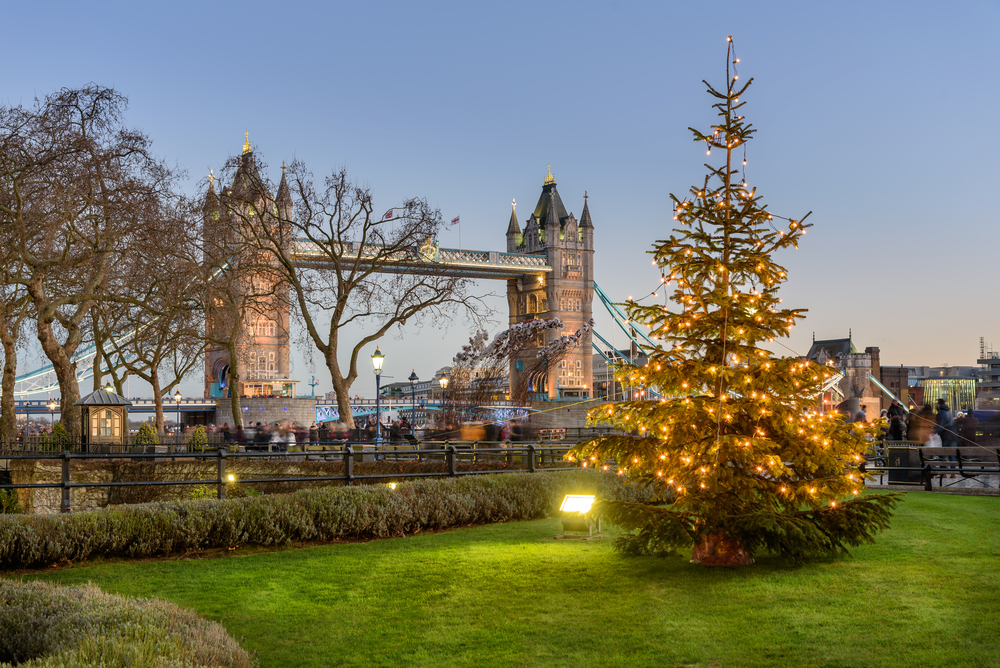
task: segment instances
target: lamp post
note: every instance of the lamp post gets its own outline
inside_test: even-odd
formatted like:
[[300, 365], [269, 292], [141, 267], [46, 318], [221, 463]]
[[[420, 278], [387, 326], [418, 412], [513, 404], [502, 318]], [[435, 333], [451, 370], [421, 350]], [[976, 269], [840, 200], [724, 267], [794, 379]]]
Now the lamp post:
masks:
[[380, 416], [380, 379], [385, 355], [380, 352], [378, 345], [374, 354], [372, 354], [371, 358], [376, 378], [376, 436], [375, 441], [376, 449], [380, 448], [382, 443]]
[[442, 376], [439, 380], [439, 382], [442, 392], [441, 404], [442, 408], [442, 419], [446, 424], [446, 389], [449, 382], [447, 376]]
[[178, 387], [174, 395], [174, 399], [176, 404], [177, 420], [177, 429], [175, 437], [175, 445], [174, 452], [179, 452], [179, 443], [181, 427], [180, 407], [182, 395]]
[[411, 432], [415, 437], [415, 429], [416, 423], [415, 414], [416, 410], [415, 393], [415, 382], [419, 380], [414, 367], [408, 379], [411, 384], [411, 399], [412, 403], [411, 418]]
[[50, 414], [50, 428], [54, 433], [54, 412], [58, 404], [54, 400], [50, 398], [47, 406], [49, 410]]

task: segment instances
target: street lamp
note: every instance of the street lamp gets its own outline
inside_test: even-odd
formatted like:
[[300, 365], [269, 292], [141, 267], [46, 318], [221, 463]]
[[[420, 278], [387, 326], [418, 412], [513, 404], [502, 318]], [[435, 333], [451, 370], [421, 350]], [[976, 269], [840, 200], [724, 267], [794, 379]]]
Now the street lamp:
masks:
[[180, 426], [180, 407], [182, 396], [179, 387], [173, 396], [176, 403], [177, 421], [177, 430], [175, 438], [175, 452], [179, 452], [179, 443], [181, 427]]
[[416, 410], [415, 393], [415, 382], [419, 380], [414, 367], [408, 379], [411, 384], [411, 399], [412, 403], [411, 418], [411, 432], [415, 437], [415, 429], [416, 423], [415, 414]]
[[441, 405], [442, 413], [442, 418], [446, 419], [447, 415], [446, 414], [446, 389], [449, 382], [447, 376], [443, 376], [439, 379], [439, 383], [442, 391]]
[[372, 354], [371, 358], [376, 378], [376, 436], [375, 441], [376, 449], [380, 448], [382, 443], [380, 417], [380, 379], [385, 355], [380, 352], [378, 345], [374, 354]]
[[58, 404], [54, 400], [50, 398], [47, 405], [50, 413], [50, 429], [54, 430], [54, 412]]

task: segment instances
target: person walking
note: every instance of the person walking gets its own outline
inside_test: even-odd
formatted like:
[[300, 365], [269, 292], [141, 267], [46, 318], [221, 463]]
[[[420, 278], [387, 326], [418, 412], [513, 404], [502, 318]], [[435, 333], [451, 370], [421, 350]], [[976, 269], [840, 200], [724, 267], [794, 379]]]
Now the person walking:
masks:
[[957, 447], [958, 436], [954, 419], [950, 410], [943, 398], [937, 399], [937, 417], [935, 433], [940, 436], [943, 447]]
[[897, 399], [893, 399], [892, 403], [888, 409], [887, 414], [889, 421], [889, 440], [898, 441], [903, 440], [906, 424], [906, 412]]
[[311, 425], [309, 429], [309, 442], [310, 446], [315, 447], [319, 445], [319, 429], [314, 421]]
[[929, 404], [925, 404], [918, 412], [911, 412], [907, 427], [907, 440], [915, 442], [921, 445], [927, 444], [926, 443], [934, 429], [935, 423], [934, 414], [933, 410]]
[[862, 404], [859, 409], [853, 417], [853, 422], [860, 423], [867, 423], [866, 406]]
[[961, 442], [960, 445], [972, 445], [977, 443], [977, 435], [979, 420], [975, 417], [971, 408], [967, 408], [961, 420], [956, 419], [956, 424], [958, 428], [959, 438]]

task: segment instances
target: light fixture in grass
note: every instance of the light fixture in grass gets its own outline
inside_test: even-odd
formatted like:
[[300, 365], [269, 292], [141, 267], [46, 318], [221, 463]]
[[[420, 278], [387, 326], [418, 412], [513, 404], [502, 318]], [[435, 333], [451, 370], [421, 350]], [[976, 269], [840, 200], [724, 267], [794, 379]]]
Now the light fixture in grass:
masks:
[[660, 287], [669, 297], [673, 307], [630, 300], [624, 305], [631, 321], [648, 327], [659, 342], [644, 367], [622, 366], [615, 373], [624, 385], [656, 390], [641, 400], [602, 405], [589, 413], [591, 424], [612, 424], [625, 434], [597, 438], [576, 447], [570, 456], [597, 462], [613, 459], [627, 476], [656, 483], [669, 503], [663, 506], [608, 500], [595, 503], [594, 513], [628, 530], [615, 544], [626, 553], [662, 554], [692, 545], [692, 562], [710, 565], [746, 565], [763, 549], [798, 560], [844, 553], [848, 547], [871, 541], [888, 525], [897, 495], [864, 495], [864, 475], [858, 467], [878, 425], [847, 424], [841, 416], [817, 413], [817, 397], [836, 372], [831, 368], [795, 357], [779, 357], [761, 345], [786, 337], [806, 310], [783, 308], [777, 291], [787, 274], [772, 258], [776, 252], [797, 247], [810, 224], [770, 213], [746, 178], [746, 144], [755, 132], [741, 113], [750, 80], [740, 81], [732, 38], [727, 43], [726, 85], [721, 91], [706, 82], [719, 118], [707, 133], [691, 128], [695, 140], [724, 159], [684, 196], [671, 195], [677, 227], [650, 251], [662, 273]]

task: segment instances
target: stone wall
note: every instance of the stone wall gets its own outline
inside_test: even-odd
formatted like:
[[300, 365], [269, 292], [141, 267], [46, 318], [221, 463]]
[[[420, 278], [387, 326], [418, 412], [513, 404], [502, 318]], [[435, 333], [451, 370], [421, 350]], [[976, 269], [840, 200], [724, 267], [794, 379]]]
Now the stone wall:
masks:
[[[62, 460], [12, 460], [10, 470], [13, 484], [48, 483], [61, 483]], [[20, 504], [27, 514], [47, 514], [61, 512], [62, 489], [58, 488], [17, 489]], [[71, 510], [91, 510], [108, 505], [109, 488], [104, 487], [70, 489]], [[71, 482], [107, 482], [112, 480], [111, 471], [95, 467], [82, 459], [71, 462], [70, 477]]]
[[[240, 400], [240, 405], [243, 410], [242, 417], [244, 426], [258, 422], [274, 424], [274, 422], [289, 420], [308, 427], [315, 422], [315, 412], [316, 400], [309, 398], [302, 399], [296, 398], [245, 398]], [[231, 403], [229, 399], [217, 399], [216, 404], [215, 424], [220, 426], [227, 423], [232, 428], [235, 424], [231, 409]]]

